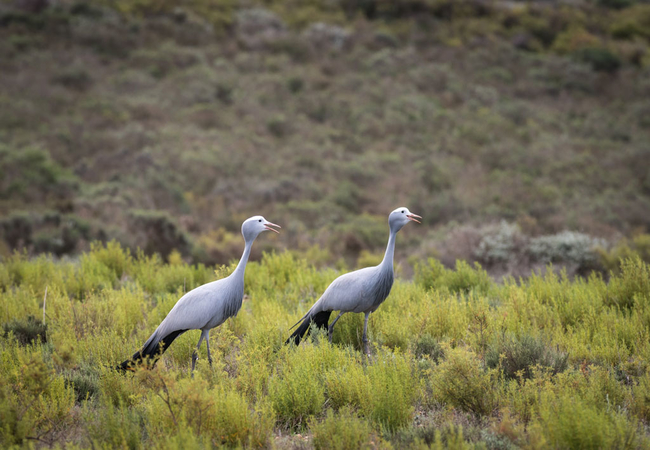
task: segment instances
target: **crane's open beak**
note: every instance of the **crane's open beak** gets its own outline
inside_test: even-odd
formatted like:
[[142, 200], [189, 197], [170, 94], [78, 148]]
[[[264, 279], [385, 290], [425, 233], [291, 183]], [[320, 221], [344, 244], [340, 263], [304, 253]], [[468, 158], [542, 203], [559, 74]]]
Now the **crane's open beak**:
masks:
[[279, 230], [278, 232], [276, 229], [270, 227], [274, 227], [281, 228], [281, 226], [270, 222], [266, 222], [263, 227], [267, 230], [272, 231], [279, 234]]
[[408, 219], [417, 223], [421, 223], [421, 221], [417, 219], [422, 219], [422, 217], [418, 215], [414, 214], [409, 214], [405, 216], [408, 218]]

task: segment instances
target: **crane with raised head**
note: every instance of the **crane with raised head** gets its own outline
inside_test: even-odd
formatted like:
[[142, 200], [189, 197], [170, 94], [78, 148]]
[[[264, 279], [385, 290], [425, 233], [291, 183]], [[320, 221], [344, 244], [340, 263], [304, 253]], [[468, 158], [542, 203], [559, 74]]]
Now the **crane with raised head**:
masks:
[[[369, 353], [367, 334], [367, 330], [369, 315], [377, 309], [389, 295], [394, 279], [393, 264], [396, 235], [401, 228], [410, 221], [421, 223], [418, 219], [423, 218], [412, 213], [406, 207], [400, 207], [391, 212], [388, 219], [390, 234], [383, 260], [378, 266], [364, 268], [340, 276], [331, 283], [322, 295], [310, 309], [292, 328], [300, 324], [285, 343], [294, 342], [297, 346], [313, 322], [319, 328], [327, 328], [329, 340], [331, 343], [334, 326], [345, 312], [365, 313], [363, 336], [364, 353]], [[332, 311], [341, 311], [332, 323], [328, 325], [329, 319]]]
[[196, 349], [192, 355], [192, 373], [194, 369], [202, 341], [206, 341], [208, 361], [212, 366], [209, 343], [209, 333], [211, 329], [220, 325], [227, 319], [236, 315], [241, 308], [244, 292], [244, 275], [253, 242], [262, 231], [272, 231], [278, 233], [280, 226], [267, 221], [263, 216], [254, 216], [244, 221], [241, 228], [245, 243], [243, 254], [235, 270], [228, 277], [211, 282], [198, 287], [188, 292], [180, 298], [165, 318], [141, 348], [130, 358], [120, 364], [117, 368], [121, 370], [128, 370], [146, 358], [152, 358], [154, 365], [159, 356], [165, 351], [178, 336], [189, 330], [198, 329], [202, 331]]

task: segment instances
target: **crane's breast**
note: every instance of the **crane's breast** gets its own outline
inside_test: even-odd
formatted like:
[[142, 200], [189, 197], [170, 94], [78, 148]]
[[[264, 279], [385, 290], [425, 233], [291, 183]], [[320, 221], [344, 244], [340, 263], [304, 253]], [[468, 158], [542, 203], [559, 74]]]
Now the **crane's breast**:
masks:
[[384, 272], [380, 272], [375, 280], [374, 279], [371, 288], [370, 286], [371, 295], [373, 299], [373, 303], [375, 307], [380, 305], [387, 298], [390, 293], [393, 283], [394, 279], [392, 271], [388, 271]]

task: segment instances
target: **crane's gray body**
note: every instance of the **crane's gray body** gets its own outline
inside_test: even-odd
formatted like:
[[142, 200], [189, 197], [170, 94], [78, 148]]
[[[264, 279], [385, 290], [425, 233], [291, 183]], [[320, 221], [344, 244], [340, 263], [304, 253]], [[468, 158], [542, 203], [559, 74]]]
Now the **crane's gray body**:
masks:
[[306, 315], [313, 314], [323, 311], [337, 311], [359, 313], [374, 312], [388, 296], [392, 287], [394, 278], [392, 260], [389, 265], [386, 264], [365, 268], [342, 275], [333, 281]]
[[[311, 323], [315, 323], [317, 327], [323, 328], [328, 327], [329, 337], [331, 342], [334, 324], [345, 312], [361, 313], [365, 314], [363, 338], [366, 354], [368, 352], [367, 341], [367, 326], [369, 314], [375, 311], [388, 297], [394, 281], [393, 263], [395, 242], [397, 233], [409, 220], [415, 220], [418, 216], [411, 213], [405, 208], [398, 208], [389, 214], [389, 224], [390, 234], [384, 257], [381, 263], [377, 266], [365, 268], [342, 275], [335, 279], [316, 302], [294, 327], [300, 325], [287, 340], [287, 343], [293, 341], [296, 345], [308, 331]], [[328, 326], [329, 316], [332, 311], [341, 311], [335, 320]]]
[[244, 293], [244, 279], [242, 270], [241, 275], [235, 272], [228, 277], [205, 284], [190, 291], [181, 297], [144, 345], [145, 353], [150, 348], [155, 349], [162, 339], [174, 332], [182, 330], [199, 329], [205, 332], [224, 323], [228, 318], [236, 316], [241, 307]]
[[[178, 336], [191, 329], [198, 329], [202, 330], [197, 347], [197, 351], [203, 340], [206, 340], [208, 359], [211, 364], [209, 344], [209, 331], [237, 314], [241, 308], [244, 292], [244, 273], [253, 242], [260, 232], [267, 230], [274, 231], [270, 226], [278, 226], [267, 221], [261, 216], [253, 216], [242, 223], [242, 232], [245, 242], [244, 252], [236, 268], [232, 274], [225, 278], [205, 284], [194, 289], [182, 296], [145, 343], [142, 349], [118, 366], [122, 370], [126, 370], [145, 357], [151, 357], [156, 358], [160, 353], [165, 351]], [[198, 356], [195, 351], [192, 358], [192, 371]]]

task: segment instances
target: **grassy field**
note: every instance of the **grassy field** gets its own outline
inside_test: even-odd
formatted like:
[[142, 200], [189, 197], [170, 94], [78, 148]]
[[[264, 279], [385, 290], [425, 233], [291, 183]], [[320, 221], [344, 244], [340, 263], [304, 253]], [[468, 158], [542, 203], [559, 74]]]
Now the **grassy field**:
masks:
[[290, 448], [600, 448], [650, 448], [650, 268], [638, 258], [623, 260], [621, 270], [606, 282], [598, 275], [571, 281], [548, 270], [547, 275], [495, 284], [483, 269], [459, 262], [455, 270], [446, 269], [434, 260], [418, 264], [413, 282], [397, 280], [390, 297], [370, 319], [371, 357], [360, 354], [362, 315], [347, 314], [338, 322], [332, 345], [318, 332], [299, 347], [282, 345], [289, 328], [338, 274], [334, 269], [318, 269], [289, 252], [265, 254], [259, 263], [250, 263], [246, 275], [246, 297], [239, 315], [211, 333], [214, 368], [208, 366], [203, 346], [194, 379], [189, 378], [190, 356], [199, 334], [192, 330], [176, 340], [155, 368], [123, 375], [111, 369], [141, 345], [184, 291], [228, 273], [234, 267], [189, 266], [176, 251], [165, 264], [157, 256], [132, 255], [117, 244], [96, 245], [75, 263], [14, 255], [0, 263], [1, 319], [4, 328], [0, 343], [0, 443], [4, 448], [53, 446], [105, 448], [203, 448], [215, 445]]
[[[246, 447], [341, 449], [374, 448], [650, 448], [650, 91], [650, 4], [644, 1], [356, 0], [0, 0], [0, 448], [171, 448]], [[242, 250], [240, 223], [256, 213], [283, 226], [282, 235], [256, 242], [246, 276], [246, 295], [240, 314], [210, 334], [215, 367], [209, 367], [203, 346], [194, 379], [190, 378], [190, 356], [199, 338], [196, 330], [180, 336], [155, 368], [122, 375], [112, 368], [139, 348], [184, 292], [229, 273]], [[283, 345], [291, 327], [340, 272], [379, 263], [387, 238], [386, 214], [401, 204], [424, 217], [424, 223], [399, 234], [396, 257], [397, 280], [389, 298], [370, 319], [371, 356], [361, 355], [362, 315], [346, 315], [337, 323], [333, 345], [318, 331], [297, 348]]]
[[[650, 105], [649, 50], [650, 4], [623, 0], [567, 3], [482, 2], [470, 0], [335, 1], [331, 2], [275, 0], [242, 2], [118, 0], [87, 3], [63, 0], [44, 10], [28, 11], [0, 3], [0, 255], [24, 248], [32, 254], [78, 255], [91, 241], [115, 239], [132, 249], [166, 256], [176, 248], [186, 261], [225, 264], [239, 255], [239, 225], [244, 218], [261, 213], [289, 232], [257, 249], [301, 250], [308, 259], [332, 265], [342, 258], [350, 266], [383, 250], [386, 214], [401, 204], [424, 216], [427, 224], [404, 238], [398, 249], [402, 256], [439, 257], [449, 268], [457, 258], [480, 262], [496, 275], [557, 263], [594, 268], [565, 255], [551, 258], [529, 251], [528, 240], [572, 230], [583, 233], [581, 251], [591, 253], [598, 246], [608, 249], [622, 238], [648, 232], [650, 225]], [[505, 229], [512, 255], [491, 255], [481, 251], [502, 237]]]

